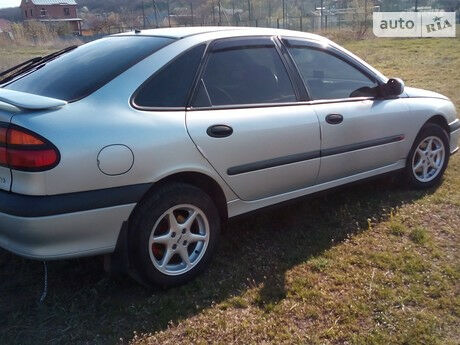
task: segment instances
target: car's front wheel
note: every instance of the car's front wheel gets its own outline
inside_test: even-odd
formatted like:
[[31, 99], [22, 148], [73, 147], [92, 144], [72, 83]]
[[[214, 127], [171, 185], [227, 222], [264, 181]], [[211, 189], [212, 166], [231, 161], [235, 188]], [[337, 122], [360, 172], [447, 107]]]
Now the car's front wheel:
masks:
[[185, 283], [202, 271], [209, 262], [211, 258], [220, 233], [220, 219], [218, 211], [209, 195], [193, 185], [179, 183], [163, 186], [151, 195], [138, 206], [130, 225], [129, 239], [130, 259], [134, 264], [134, 268], [148, 285], [173, 286]]
[[447, 166], [449, 158], [449, 140], [446, 131], [436, 124], [428, 123], [422, 128], [415, 141], [409, 155], [405, 172], [408, 182], [413, 186], [417, 188], [429, 188], [439, 183]]

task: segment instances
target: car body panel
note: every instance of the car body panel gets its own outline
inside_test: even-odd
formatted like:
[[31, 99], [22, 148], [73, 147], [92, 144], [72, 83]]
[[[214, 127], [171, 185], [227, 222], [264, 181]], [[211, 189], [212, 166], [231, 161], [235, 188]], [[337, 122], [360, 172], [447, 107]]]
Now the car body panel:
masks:
[[[321, 169], [319, 174], [318, 183], [326, 182], [389, 165], [407, 156], [408, 152], [407, 148], [404, 144], [404, 138], [406, 127], [410, 125], [408, 121], [408, 107], [404, 100], [397, 99], [387, 100], [375, 100], [369, 99], [367, 100], [317, 104], [313, 106], [318, 115], [321, 127], [322, 138], [321, 145], [322, 156], [321, 161]], [[325, 117], [330, 114], [339, 114], [343, 116], [343, 121], [339, 124], [328, 124]], [[397, 136], [401, 136], [401, 140], [397, 140]]]
[[[227, 202], [229, 217], [351, 182], [404, 168], [410, 148], [422, 126], [433, 116], [440, 116], [452, 126], [450, 152], [457, 151], [460, 134], [454, 105], [444, 96], [423, 90], [408, 88], [400, 97], [389, 100], [357, 100], [353, 102], [326, 102], [304, 101], [293, 104], [214, 110], [138, 110], [131, 105], [131, 96], [153, 74], [182, 52], [196, 45], [223, 38], [249, 36], [275, 36], [296, 37], [335, 47], [352, 58], [364, 62], [329, 40], [316, 35], [285, 30], [257, 28], [206, 27], [146, 30], [121, 35], [156, 35], [180, 38], [130, 68], [84, 99], [51, 109], [22, 109], [0, 101], [0, 122], [12, 123], [34, 131], [53, 143], [60, 151], [61, 161], [55, 168], [42, 172], [24, 172], [0, 167], [0, 189], [26, 196], [54, 196], [107, 189], [107, 195], [113, 195], [113, 188], [143, 184], [150, 186], [175, 174], [194, 172], [208, 177], [219, 185]], [[123, 222], [128, 219], [137, 202], [129, 201], [113, 206], [42, 216], [19, 216], [0, 211], [0, 246], [21, 255], [38, 259], [50, 259], [109, 253], [113, 251]], [[132, 167], [116, 175], [105, 174], [99, 168], [98, 155], [103, 148], [113, 145], [127, 147], [134, 157]], [[208, 137], [205, 130], [213, 124], [229, 124], [235, 129], [233, 137], [215, 139]], [[328, 113], [340, 113], [345, 117], [342, 126], [325, 124], [324, 119]], [[228, 175], [228, 168], [240, 167], [257, 162], [260, 170]], [[403, 134], [403, 139], [388, 143], [376, 140], [394, 137]], [[336, 150], [353, 144], [362, 144], [349, 151]], [[319, 157], [300, 155], [320, 150]], [[366, 64], [382, 80], [387, 80], [382, 74]], [[267, 161], [281, 164], [263, 167]]]
[[284, 202], [311, 194], [316, 193], [357, 181], [368, 178], [398, 170], [404, 168], [407, 160], [403, 159], [387, 166], [349, 176], [332, 181], [321, 183], [308, 187], [286, 193], [253, 201], [245, 201], [240, 199], [228, 202], [228, 213], [229, 217], [234, 217], [249, 212], [265, 207]]
[[44, 259], [48, 260], [86, 256], [113, 252], [115, 248], [122, 223], [127, 220], [136, 204], [129, 204], [112, 207], [43, 217], [21, 217], [0, 213], [0, 246], [22, 256], [33, 259]]
[[[313, 185], [316, 181], [319, 169], [320, 130], [317, 116], [313, 109], [307, 106], [277, 106], [269, 107], [239, 109], [187, 111], [187, 128], [196, 145], [206, 158], [241, 199], [246, 200], [254, 200]], [[206, 133], [208, 128], [219, 124], [224, 124], [233, 128], [233, 134], [225, 138], [213, 138]], [[291, 164], [271, 165], [267, 161], [271, 160], [282, 159], [289, 156], [303, 154], [310, 156], [305, 159], [294, 162]], [[229, 170], [243, 165], [254, 164], [254, 168], [249, 167], [247, 172], [231, 174]], [[271, 167], [262, 169], [257, 168], [258, 162], [265, 162]]]

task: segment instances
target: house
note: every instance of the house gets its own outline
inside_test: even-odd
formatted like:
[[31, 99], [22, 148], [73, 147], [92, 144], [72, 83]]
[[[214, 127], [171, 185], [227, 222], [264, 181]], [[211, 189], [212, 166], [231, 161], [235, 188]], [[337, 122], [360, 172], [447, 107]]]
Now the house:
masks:
[[75, 34], [81, 34], [81, 23], [82, 19], [77, 16], [77, 3], [73, 0], [22, 0], [20, 6], [22, 14], [24, 20], [36, 20], [45, 23], [56, 24], [67, 23]]

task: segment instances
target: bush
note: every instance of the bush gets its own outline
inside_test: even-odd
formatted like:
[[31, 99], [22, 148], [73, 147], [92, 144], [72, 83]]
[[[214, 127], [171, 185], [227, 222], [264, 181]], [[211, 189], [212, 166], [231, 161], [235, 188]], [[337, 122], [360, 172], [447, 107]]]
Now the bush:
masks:
[[37, 45], [45, 47], [59, 47], [82, 43], [78, 39], [65, 41], [60, 38], [60, 36], [71, 34], [71, 30], [67, 23], [51, 24], [47, 24], [36, 21], [27, 21], [22, 23], [11, 23], [11, 36], [0, 36], [0, 46], [9, 46], [13, 44], [15, 45], [22, 46]]

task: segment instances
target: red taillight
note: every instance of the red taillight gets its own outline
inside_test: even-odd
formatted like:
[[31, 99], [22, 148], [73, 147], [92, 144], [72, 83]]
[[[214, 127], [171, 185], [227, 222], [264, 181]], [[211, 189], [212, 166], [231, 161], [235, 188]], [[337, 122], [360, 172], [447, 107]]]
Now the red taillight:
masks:
[[45, 143], [40, 139], [33, 135], [14, 128], [7, 131], [7, 141], [8, 145], [44, 145]]
[[38, 135], [29, 131], [16, 126], [0, 125], [0, 165], [8, 167], [12, 169], [28, 171], [43, 171], [56, 166], [59, 161], [59, 152], [51, 143]]

